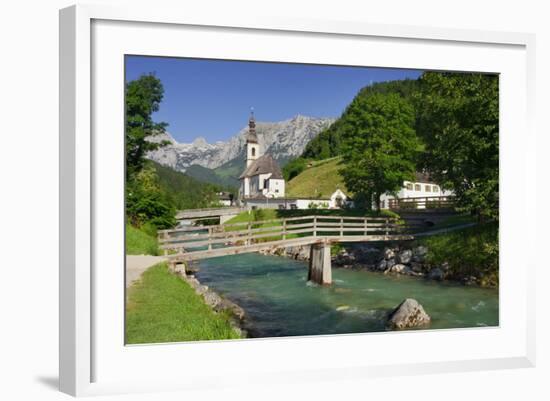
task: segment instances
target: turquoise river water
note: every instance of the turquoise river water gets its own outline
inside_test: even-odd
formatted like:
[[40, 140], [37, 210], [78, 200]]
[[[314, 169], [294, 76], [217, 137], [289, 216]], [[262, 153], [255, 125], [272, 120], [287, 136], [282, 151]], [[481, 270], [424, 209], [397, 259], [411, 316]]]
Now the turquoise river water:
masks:
[[196, 275], [200, 281], [239, 305], [246, 311], [245, 328], [251, 337], [264, 337], [371, 332], [384, 330], [385, 318], [388, 312], [406, 298], [416, 298], [432, 318], [431, 329], [494, 326], [499, 324], [499, 302], [497, 290], [464, 286], [459, 284], [437, 282], [406, 276], [389, 276], [379, 273], [357, 270], [333, 268], [333, 285], [329, 287], [320, 287], [307, 282], [307, 263], [276, 256], [248, 254], [215, 258], [200, 261]]

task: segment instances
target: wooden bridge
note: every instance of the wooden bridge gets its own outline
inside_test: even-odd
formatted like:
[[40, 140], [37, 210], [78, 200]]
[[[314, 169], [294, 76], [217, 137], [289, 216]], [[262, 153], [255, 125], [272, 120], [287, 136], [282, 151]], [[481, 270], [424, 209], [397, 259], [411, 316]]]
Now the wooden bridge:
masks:
[[421, 211], [440, 210], [454, 210], [455, 202], [454, 196], [430, 196], [428, 197], [420, 197], [398, 198], [388, 199], [388, 208], [392, 210]]
[[302, 216], [288, 218], [197, 227], [187, 227], [171, 230], [159, 230], [159, 241], [172, 266], [187, 261], [229, 255], [256, 252], [274, 247], [287, 247], [303, 245], [311, 245], [309, 279], [320, 284], [331, 284], [331, 274], [330, 244], [337, 242], [357, 242], [380, 241], [413, 240], [413, 236], [407, 233], [408, 227], [392, 218], [378, 217], [318, 216]]
[[176, 219], [182, 221], [187, 221], [194, 222], [204, 220], [219, 219], [220, 224], [228, 220], [237, 215], [243, 211], [247, 210], [246, 208], [238, 207], [232, 207], [227, 207], [210, 208], [196, 209], [191, 209], [183, 210], [179, 211], [176, 215]]

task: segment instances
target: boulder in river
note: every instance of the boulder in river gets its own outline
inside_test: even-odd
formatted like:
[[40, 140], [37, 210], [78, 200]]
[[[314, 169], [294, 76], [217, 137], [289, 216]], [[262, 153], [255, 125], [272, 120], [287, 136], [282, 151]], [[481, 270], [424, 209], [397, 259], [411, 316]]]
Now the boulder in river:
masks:
[[430, 279], [435, 280], [439, 280], [437, 281], [443, 280], [444, 276], [444, 272], [439, 268], [435, 268], [431, 270], [430, 271], [428, 277]]
[[419, 304], [415, 299], [407, 298], [393, 310], [390, 314], [386, 325], [388, 329], [395, 330], [426, 327], [430, 324], [431, 318], [425, 311], [421, 304]]
[[384, 259], [388, 260], [394, 258], [395, 256], [395, 252], [393, 249], [389, 248], [385, 248], [383, 252], [384, 258]]
[[204, 300], [206, 304], [213, 308], [216, 308], [222, 301], [221, 297], [216, 293], [211, 291], [206, 291], [203, 295]]
[[410, 267], [407, 266], [403, 264], [398, 264], [395, 264], [388, 269], [385, 273], [396, 273], [403, 274], [407, 273], [411, 270]]
[[386, 260], [381, 260], [376, 267], [377, 267], [377, 270], [383, 271], [387, 269], [387, 264]]
[[411, 250], [407, 249], [406, 250], [402, 250], [402, 251], [398, 253], [397, 258], [397, 262], [401, 264], [407, 264], [411, 261], [413, 253]]

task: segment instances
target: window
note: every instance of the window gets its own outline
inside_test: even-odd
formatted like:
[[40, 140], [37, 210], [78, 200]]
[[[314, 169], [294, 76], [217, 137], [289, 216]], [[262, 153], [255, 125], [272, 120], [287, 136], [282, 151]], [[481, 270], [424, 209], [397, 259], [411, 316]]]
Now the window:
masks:
[[431, 192], [431, 186], [429, 185], [425, 185], [425, 192]]
[[411, 183], [407, 183], [406, 185], [406, 189], [409, 190], [413, 190], [413, 184]]
[[436, 193], [439, 192], [439, 187], [434, 185], [432, 188], [434, 193], [435, 191]]
[[275, 193], [279, 193], [279, 189], [275, 189]]
[[415, 191], [416, 191], [420, 192], [421, 190], [421, 185], [419, 184], [415, 184]]
[[256, 148], [254, 147], [252, 147], [251, 151], [251, 155], [254, 157], [256, 154]]
[[298, 208], [296, 204], [291, 204], [290, 207], [291, 205], [291, 209], [293, 209], [293, 210]]

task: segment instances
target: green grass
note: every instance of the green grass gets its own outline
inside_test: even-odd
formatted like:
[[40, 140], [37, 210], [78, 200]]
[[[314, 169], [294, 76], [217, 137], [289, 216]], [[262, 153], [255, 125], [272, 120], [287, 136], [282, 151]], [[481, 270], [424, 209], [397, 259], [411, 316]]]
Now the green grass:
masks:
[[477, 221], [475, 217], [470, 215], [455, 215], [447, 218], [434, 225], [435, 226], [429, 229], [438, 229], [451, 227], [464, 224], [473, 223]]
[[460, 279], [469, 276], [477, 277], [482, 286], [493, 287], [498, 287], [498, 259], [499, 255], [498, 238], [498, 223], [492, 222], [446, 233], [418, 239], [416, 244], [428, 246], [427, 262], [434, 267], [439, 266], [445, 262], [449, 263], [450, 278]]
[[228, 313], [215, 313], [207, 306], [199, 295], [184, 281], [179, 277], [169, 272], [166, 264], [159, 264], [147, 270], [139, 281], [129, 288], [126, 306], [126, 344], [173, 342], [205, 340], [235, 339], [240, 337], [230, 325]]
[[338, 188], [348, 195], [351, 195], [345, 186], [343, 178], [338, 171], [343, 168], [340, 157], [334, 158], [313, 162], [311, 167], [307, 168], [301, 173], [288, 182], [286, 188], [286, 196], [294, 197], [329, 198]]
[[159, 255], [158, 243], [156, 237], [149, 235], [140, 229], [136, 228], [129, 224], [126, 224], [126, 254], [131, 255], [139, 255], [143, 254], [150, 255]]

